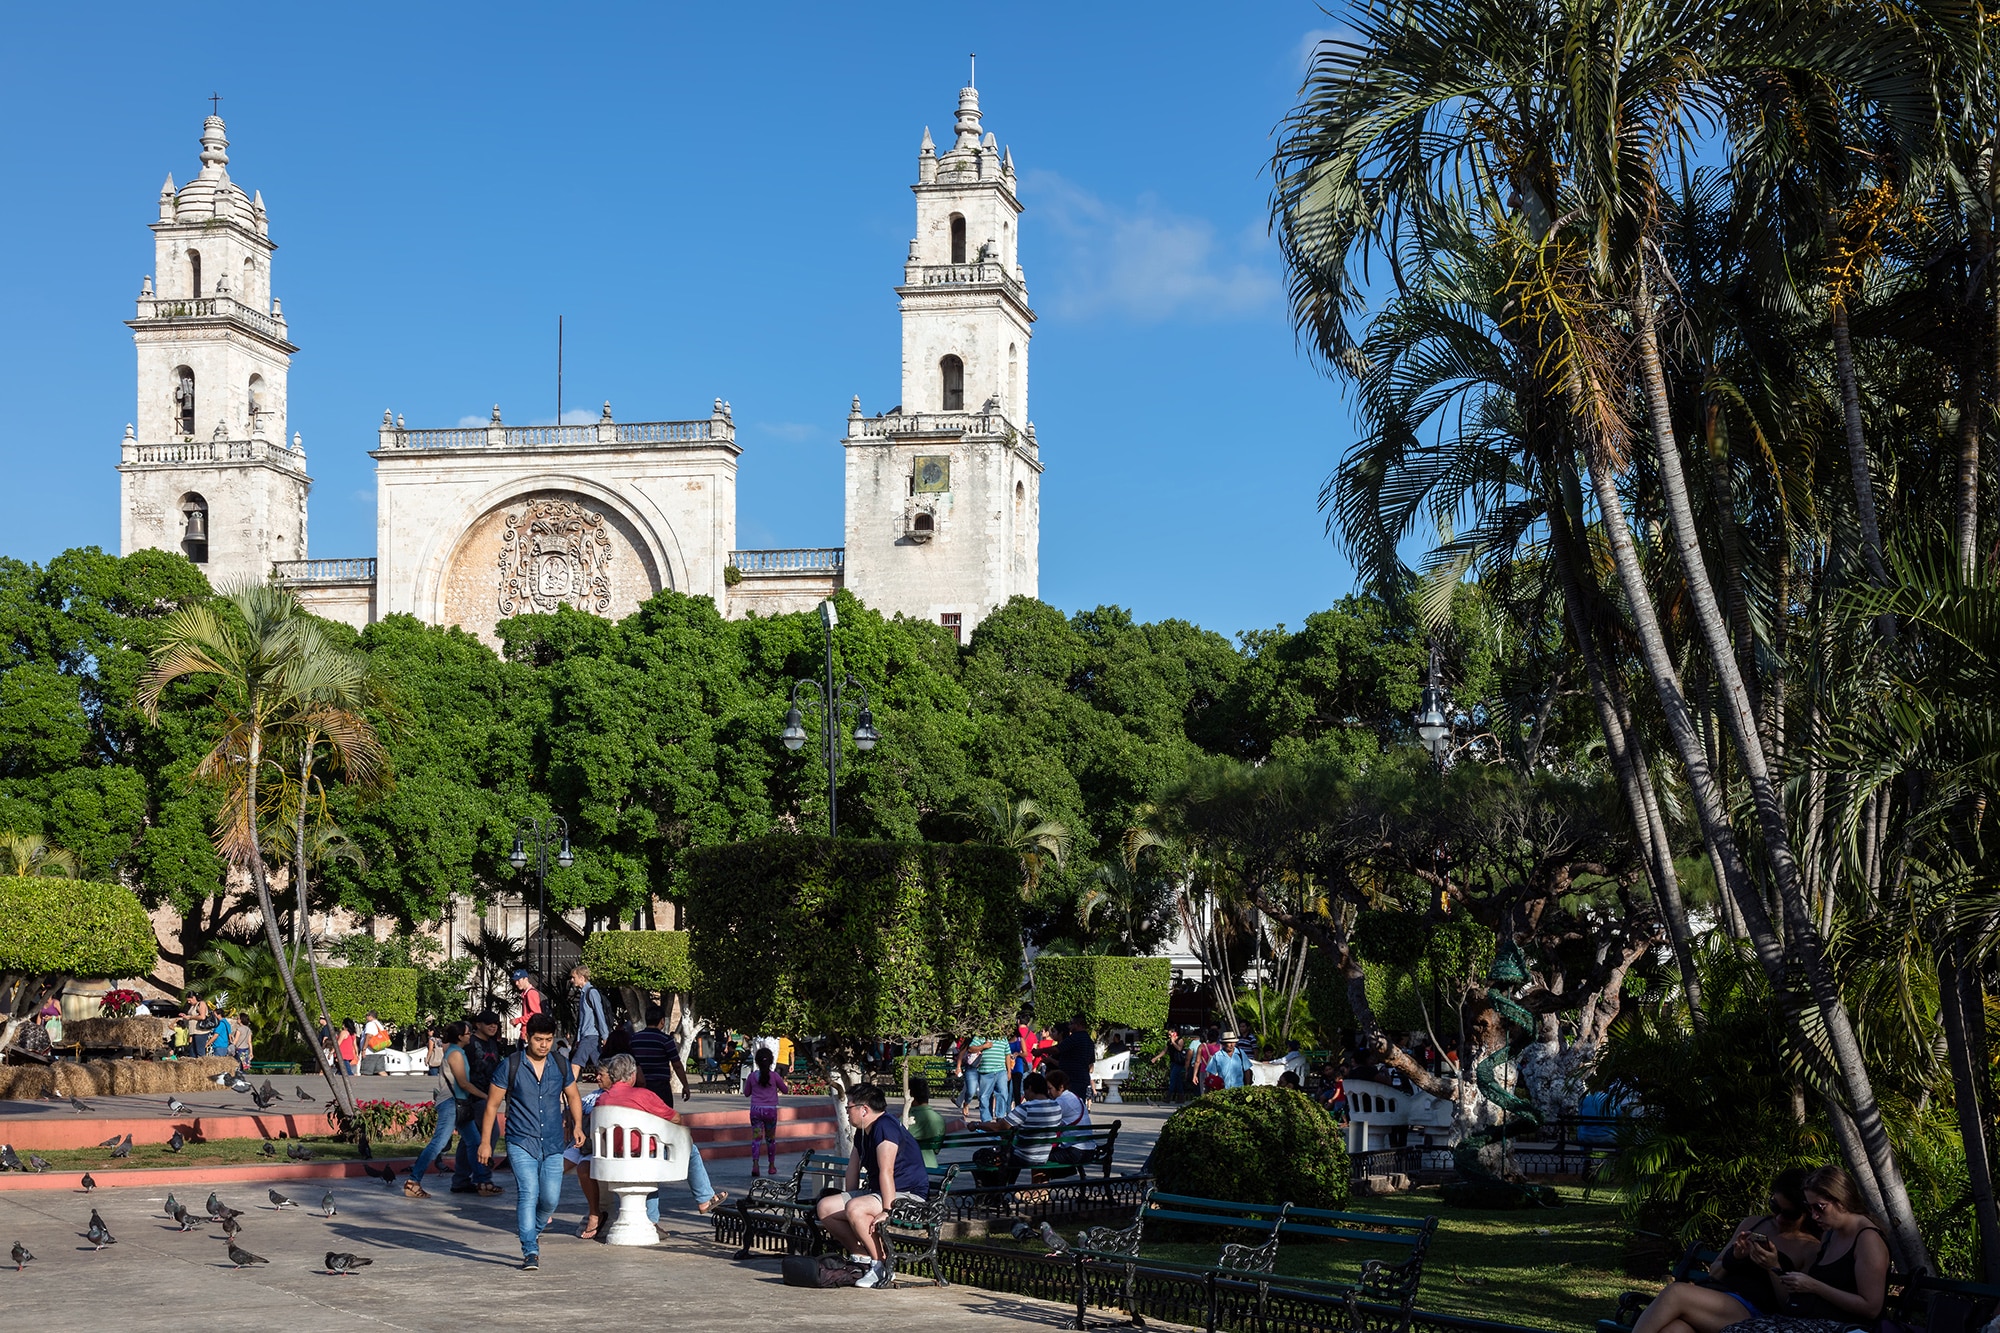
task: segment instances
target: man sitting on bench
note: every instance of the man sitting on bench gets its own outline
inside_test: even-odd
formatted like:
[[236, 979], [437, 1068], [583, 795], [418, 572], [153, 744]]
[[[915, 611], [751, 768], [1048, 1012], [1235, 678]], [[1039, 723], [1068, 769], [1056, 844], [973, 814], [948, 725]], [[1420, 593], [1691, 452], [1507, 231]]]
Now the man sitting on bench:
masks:
[[[882, 1242], [874, 1232], [877, 1221], [891, 1210], [899, 1194], [911, 1193], [920, 1201], [928, 1197], [929, 1178], [919, 1146], [908, 1130], [887, 1112], [884, 1090], [868, 1082], [855, 1085], [847, 1094], [847, 1114], [856, 1131], [847, 1164], [843, 1192], [829, 1194], [816, 1201], [817, 1220], [830, 1236], [846, 1247], [852, 1260], [870, 1266], [855, 1286], [872, 1289], [887, 1282], [890, 1275]], [[865, 1163], [867, 1192], [860, 1192]]]
[[1047, 1078], [1038, 1071], [1025, 1076], [1022, 1082], [1023, 1100], [1002, 1119], [977, 1123], [974, 1128], [995, 1133], [1013, 1133], [1013, 1145], [1006, 1160], [997, 1166], [1002, 1183], [1013, 1184], [1024, 1166], [1032, 1173], [1047, 1169], [1051, 1151], [1064, 1123], [1061, 1104], [1052, 1096]]

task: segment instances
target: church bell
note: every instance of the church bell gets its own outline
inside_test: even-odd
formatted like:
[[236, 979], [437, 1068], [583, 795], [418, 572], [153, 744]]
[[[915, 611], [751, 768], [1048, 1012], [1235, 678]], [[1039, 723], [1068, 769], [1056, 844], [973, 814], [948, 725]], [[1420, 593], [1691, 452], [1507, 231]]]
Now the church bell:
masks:
[[206, 541], [208, 535], [206, 529], [206, 511], [202, 509], [193, 509], [187, 512], [187, 522], [185, 538], [191, 541]]

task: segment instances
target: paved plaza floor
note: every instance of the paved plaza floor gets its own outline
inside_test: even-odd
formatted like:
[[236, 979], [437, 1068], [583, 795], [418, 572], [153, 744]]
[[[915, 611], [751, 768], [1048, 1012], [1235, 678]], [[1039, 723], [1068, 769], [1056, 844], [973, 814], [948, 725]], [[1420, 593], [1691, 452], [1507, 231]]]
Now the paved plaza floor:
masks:
[[[242, 1270], [230, 1268], [219, 1226], [182, 1233], [164, 1216], [165, 1186], [0, 1192], [0, 1258], [18, 1240], [36, 1256], [22, 1274], [0, 1261], [0, 1327], [28, 1330], [243, 1330], [457, 1329], [475, 1320], [499, 1328], [672, 1325], [696, 1329], [759, 1329], [805, 1321], [827, 1331], [897, 1324], [935, 1330], [995, 1330], [1004, 1325], [1066, 1327], [1071, 1313], [1062, 1307], [960, 1286], [939, 1289], [915, 1282], [889, 1291], [791, 1289], [780, 1284], [775, 1257], [735, 1263], [680, 1184], [663, 1190], [662, 1220], [669, 1236], [654, 1248], [612, 1247], [576, 1238], [584, 1207], [573, 1177], [568, 1177], [555, 1224], [543, 1238], [539, 1272], [521, 1273], [511, 1179], [501, 1172], [502, 1196], [451, 1195], [446, 1177], [431, 1176], [433, 1199], [413, 1201], [373, 1180], [277, 1182], [302, 1209], [272, 1209], [263, 1184], [221, 1184], [222, 1202], [243, 1212], [239, 1245], [271, 1262]], [[1161, 1107], [1097, 1107], [1101, 1119], [1122, 1118], [1120, 1170], [1136, 1169], [1165, 1115]], [[715, 1184], [737, 1198], [748, 1187], [748, 1159], [724, 1159], [711, 1164]], [[358, 1275], [335, 1277], [321, 1271], [327, 1250], [351, 1251], [374, 1261]], [[95, 1252], [83, 1235], [94, 1206], [118, 1243]], [[176, 1196], [200, 1212], [211, 1188], [193, 1171]], [[685, 1102], [689, 1110], [727, 1110], [742, 1100], [701, 1094]], [[338, 1213], [326, 1220], [313, 1207], [330, 1187]], [[129, 1115], [148, 1099], [111, 1099]]]

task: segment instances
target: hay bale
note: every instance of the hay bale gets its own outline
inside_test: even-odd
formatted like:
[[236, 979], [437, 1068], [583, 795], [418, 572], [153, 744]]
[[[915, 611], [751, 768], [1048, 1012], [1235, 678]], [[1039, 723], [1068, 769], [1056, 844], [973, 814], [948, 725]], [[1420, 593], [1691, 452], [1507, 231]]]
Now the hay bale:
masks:
[[216, 1077], [236, 1071], [236, 1062], [226, 1057], [204, 1057], [200, 1059], [157, 1061], [126, 1059], [78, 1063], [63, 1061], [51, 1067], [37, 1066], [0, 1067], [0, 1100], [35, 1100], [49, 1095], [90, 1097], [198, 1091], [212, 1085]]
[[80, 1019], [65, 1024], [64, 1045], [79, 1043], [87, 1047], [132, 1047], [143, 1051], [157, 1049], [163, 1045], [170, 1020], [154, 1017], [99, 1018]]

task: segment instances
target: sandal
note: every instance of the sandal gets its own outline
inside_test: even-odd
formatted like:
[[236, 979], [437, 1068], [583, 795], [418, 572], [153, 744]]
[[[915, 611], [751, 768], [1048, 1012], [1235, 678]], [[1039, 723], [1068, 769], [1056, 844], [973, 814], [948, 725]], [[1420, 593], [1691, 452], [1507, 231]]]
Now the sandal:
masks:
[[406, 1197], [414, 1199], [427, 1199], [433, 1196], [423, 1189], [417, 1180], [413, 1178], [406, 1180], [403, 1191]]
[[718, 1190], [707, 1202], [697, 1205], [697, 1211], [704, 1215], [710, 1214], [713, 1210], [721, 1205], [729, 1197], [727, 1191]]
[[602, 1220], [600, 1216], [595, 1214], [588, 1216], [578, 1233], [578, 1238], [584, 1240], [592, 1240], [597, 1238]]
[[500, 1195], [503, 1191], [496, 1185], [489, 1182], [476, 1185], [476, 1194], [487, 1197]]

